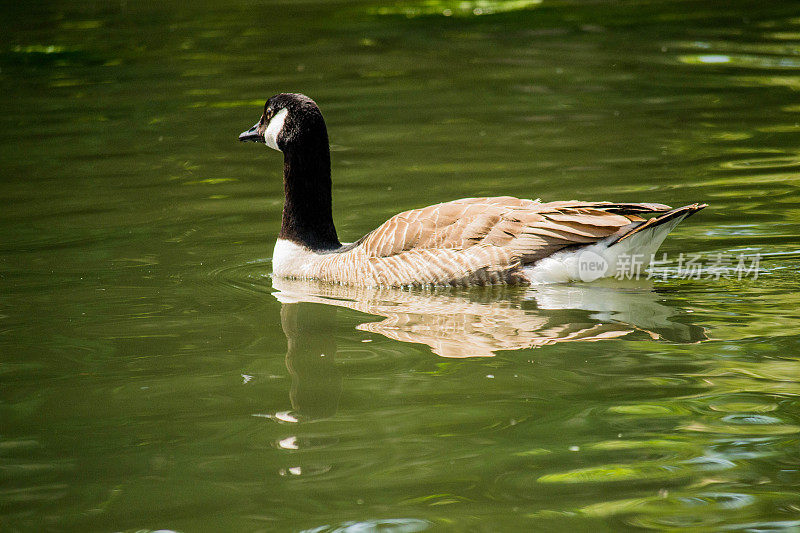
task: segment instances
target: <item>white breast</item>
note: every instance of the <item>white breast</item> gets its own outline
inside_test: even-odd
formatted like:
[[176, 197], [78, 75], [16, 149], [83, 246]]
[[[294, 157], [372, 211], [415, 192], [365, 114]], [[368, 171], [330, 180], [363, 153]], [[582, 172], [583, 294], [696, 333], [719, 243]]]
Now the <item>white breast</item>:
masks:
[[272, 261], [273, 267], [273, 275], [280, 277], [306, 277], [308, 267], [318, 255], [305, 247], [288, 240], [282, 239], [277, 239], [274, 249]]

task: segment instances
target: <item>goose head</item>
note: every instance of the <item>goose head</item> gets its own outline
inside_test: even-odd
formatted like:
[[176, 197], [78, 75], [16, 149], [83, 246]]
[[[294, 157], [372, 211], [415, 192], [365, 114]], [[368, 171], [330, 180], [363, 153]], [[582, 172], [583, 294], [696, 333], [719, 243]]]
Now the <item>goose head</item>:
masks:
[[271, 148], [285, 153], [307, 145], [323, 144], [327, 147], [328, 141], [326, 127], [321, 113], [316, 103], [306, 95], [295, 93], [282, 93], [270, 97], [265, 104], [263, 114], [259, 120], [253, 127], [239, 135], [239, 141], [264, 143]]
[[239, 140], [262, 143], [283, 153], [284, 205], [279, 240], [286, 240], [313, 250], [333, 250], [341, 247], [333, 222], [330, 150], [325, 122], [317, 104], [305, 95], [293, 93], [282, 93], [270, 97], [266, 102], [260, 119], [253, 127], [239, 135]]

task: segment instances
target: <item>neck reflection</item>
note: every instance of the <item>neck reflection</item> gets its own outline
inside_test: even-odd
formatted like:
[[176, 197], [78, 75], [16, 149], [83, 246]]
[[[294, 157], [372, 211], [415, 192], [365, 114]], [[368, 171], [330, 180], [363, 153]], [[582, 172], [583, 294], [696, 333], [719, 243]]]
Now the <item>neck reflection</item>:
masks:
[[290, 400], [295, 413], [305, 418], [322, 418], [330, 416], [336, 412], [342, 389], [342, 378], [335, 364], [336, 350], [335, 327], [336, 307], [304, 303], [283, 303], [281, 310], [281, 325], [287, 340], [286, 365], [291, 377]]

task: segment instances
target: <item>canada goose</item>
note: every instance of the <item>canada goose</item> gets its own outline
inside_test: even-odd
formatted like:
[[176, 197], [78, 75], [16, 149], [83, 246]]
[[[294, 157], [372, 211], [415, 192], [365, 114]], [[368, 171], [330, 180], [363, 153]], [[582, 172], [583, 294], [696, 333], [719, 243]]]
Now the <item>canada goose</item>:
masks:
[[[284, 204], [280, 231], [273, 255], [273, 276], [312, 279], [336, 283], [370, 286], [528, 284], [535, 283], [575, 281], [615, 275], [619, 257], [636, 254], [646, 263], [670, 231], [683, 219], [707, 206], [695, 203], [674, 210], [664, 204], [569, 201], [545, 202], [507, 197], [465, 198], [400, 213], [352, 244], [341, 244], [333, 224], [329, 143], [325, 122], [316, 103], [303, 94], [281, 93], [267, 99], [261, 118], [252, 128], [238, 135], [240, 141], [259, 142], [284, 153]], [[648, 220], [638, 215], [645, 213], [663, 213]], [[582, 269], [587, 257], [591, 260], [592, 269]]]

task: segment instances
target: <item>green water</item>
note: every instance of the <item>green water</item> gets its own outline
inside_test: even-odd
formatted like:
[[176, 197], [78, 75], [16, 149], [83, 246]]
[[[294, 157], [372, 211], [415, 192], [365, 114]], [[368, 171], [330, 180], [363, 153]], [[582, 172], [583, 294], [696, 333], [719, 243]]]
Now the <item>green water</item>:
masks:
[[[800, 322], [797, 272], [800, 259], [800, 4], [776, 1], [464, 2], [124, 2], [5, 2], [0, 12], [0, 232], [0, 531], [10, 531], [596, 531], [800, 531]], [[540, 198], [711, 204], [676, 230], [661, 249], [668, 254], [761, 254], [759, 277], [683, 279], [677, 270], [657, 279], [515, 290], [376, 291], [272, 282], [270, 258], [282, 206], [281, 154], [235, 139], [259, 117], [265, 98], [279, 91], [305, 92], [321, 104], [333, 146], [334, 211], [341, 240], [354, 240], [398, 211], [460, 197], [504, 194]]]

